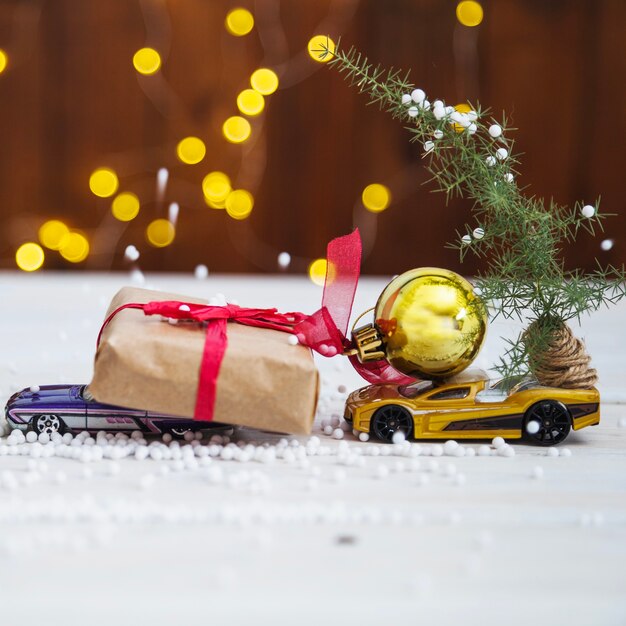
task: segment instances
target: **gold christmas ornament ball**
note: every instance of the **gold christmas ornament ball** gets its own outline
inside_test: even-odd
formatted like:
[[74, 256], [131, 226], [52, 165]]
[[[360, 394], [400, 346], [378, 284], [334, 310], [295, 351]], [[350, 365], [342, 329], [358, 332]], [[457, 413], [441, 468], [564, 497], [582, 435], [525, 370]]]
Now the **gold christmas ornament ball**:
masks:
[[479, 353], [485, 338], [488, 319], [485, 305], [475, 293], [471, 284], [461, 276], [449, 270], [434, 268], [418, 268], [399, 275], [390, 282], [381, 294], [375, 308], [375, 325], [381, 336], [387, 360], [396, 369], [404, 374], [418, 378], [445, 378], [456, 374], [468, 367]]

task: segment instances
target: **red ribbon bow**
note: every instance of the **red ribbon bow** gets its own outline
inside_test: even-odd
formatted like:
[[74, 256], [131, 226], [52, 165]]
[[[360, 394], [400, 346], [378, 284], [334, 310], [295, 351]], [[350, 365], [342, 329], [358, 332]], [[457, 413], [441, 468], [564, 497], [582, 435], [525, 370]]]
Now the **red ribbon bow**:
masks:
[[[154, 301], [146, 303], [128, 303], [119, 307], [108, 316], [101, 327], [97, 341], [98, 346], [104, 329], [120, 311], [127, 309], [140, 309], [147, 315], [159, 315], [179, 320], [189, 320], [207, 323], [204, 347], [200, 370], [194, 420], [212, 421], [220, 367], [227, 347], [227, 322], [231, 321], [245, 325], [282, 331], [296, 334], [300, 343], [307, 346], [325, 356], [333, 356], [352, 346], [346, 334], [360, 271], [361, 253], [361, 239], [357, 228], [352, 234], [332, 240], [327, 246], [327, 271], [321, 309], [309, 316], [298, 312], [280, 313], [275, 309], [257, 309], [240, 307], [236, 305], [215, 306], [175, 301]], [[351, 363], [362, 377], [371, 383], [406, 384], [414, 380], [397, 372], [385, 361], [378, 361], [361, 364], [356, 357], [350, 356]]]

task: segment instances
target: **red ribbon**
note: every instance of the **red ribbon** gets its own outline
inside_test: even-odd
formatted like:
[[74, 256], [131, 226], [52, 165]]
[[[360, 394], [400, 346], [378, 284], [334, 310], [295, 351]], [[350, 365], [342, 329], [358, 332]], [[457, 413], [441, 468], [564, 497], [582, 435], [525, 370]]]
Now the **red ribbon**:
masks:
[[[126, 309], [140, 309], [147, 315], [159, 315], [179, 320], [189, 320], [208, 323], [200, 370], [194, 420], [212, 421], [220, 368], [227, 346], [227, 322], [231, 321], [249, 326], [271, 329], [296, 334], [300, 343], [329, 358], [352, 347], [346, 335], [355, 293], [360, 272], [361, 252], [361, 239], [357, 228], [352, 234], [332, 240], [327, 247], [327, 271], [322, 301], [322, 308], [310, 316], [297, 312], [281, 314], [275, 309], [257, 309], [240, 307], [232, 304], [214, 306], [175, 301], [154, 301], [143, 304], [129, 303], [120, 306], [107, 317], [100, 330], [97, 341], [98, 346], [104, 329], [119, 312]], [[406, 384], [414, 380], [396, 371], [384, 360], [362, 364], [352, 355], [350, 361], [360, 375], [371, 383]]]

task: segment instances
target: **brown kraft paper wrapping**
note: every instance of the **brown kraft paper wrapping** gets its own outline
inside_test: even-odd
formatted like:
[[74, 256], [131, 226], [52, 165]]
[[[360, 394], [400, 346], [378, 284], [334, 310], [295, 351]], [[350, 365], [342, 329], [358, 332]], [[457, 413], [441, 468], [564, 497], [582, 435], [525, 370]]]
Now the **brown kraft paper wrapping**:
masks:
[[[139, 309], [126, 309], [117, 314], [104, 330], [95, 359], [94, 376], [89, 388], [97, 401], [126, 407], [188, 418], [194, 415], [199, 373], [204, 344], [205, 328], [195, 322], [166, 323], [158, 316], [147, 316]], [[285, 433], [310, 434], [316, 406], [319, 381], [311, 352], [307, 347], [288, 344], [288, 333], [267, 329], [255, 328], [228, 322], [228, 345], [220, 368], [214, 412], [214, 421]], [[205, 300], [125, 286], [114, 296], [106, 317], [124, 303], [168, 300], [206, 304]]]

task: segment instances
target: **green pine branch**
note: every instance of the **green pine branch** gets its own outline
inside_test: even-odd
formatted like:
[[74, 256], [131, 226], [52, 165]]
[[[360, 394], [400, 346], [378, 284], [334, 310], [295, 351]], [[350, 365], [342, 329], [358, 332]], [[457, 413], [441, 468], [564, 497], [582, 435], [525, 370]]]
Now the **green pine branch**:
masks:
[[[473, 219], [449, 246], [458, 250], [462, 261], [469, 252], [486, 259], [488, 269], [476, 280], [476, 290], [488, 302], [491, 315], [517, 319], [533, 325], [532, 339], [522, 334], [508, 342], [508, 346], [495, 369], [505, 376], [524, 375], [546, 346], [555, 327], [603, 306], [614, 304], [626, 296], [626, 274], [623, 268], [600, 268], [587, 275], [578, 270], [565, 271], [562, 255], [582, 230], [594, 235], [602, 230], [604, 215], [600, 214], [598, 200], [591, 215], [582, 213], [582, 204], [569, 207], [524, 194], [516, 181], [519, 158], [510, 135], [513, 130], [505, 116], [498, 119], [477, 103], [472, 104], [466, 113], [460, 112], [440, 101], [428, 102], [410, 81], [408, 73], [373, 65], [356, 49], [343, 50], [339, 45], [332, 52], [328, 45], [322, 45], [321, 56], [331, 55], [329, 66], [337, 71], [354, 87], [382, 109], [403, 123], [411, 135], [410, 139], [422, 146], [425, 165], [435, 190], [446, 194], [447, 198], [462, 197], [472, 202]], [[502, 130], [501, 135], [493, 137], [489, 128], [496, 125]]]

